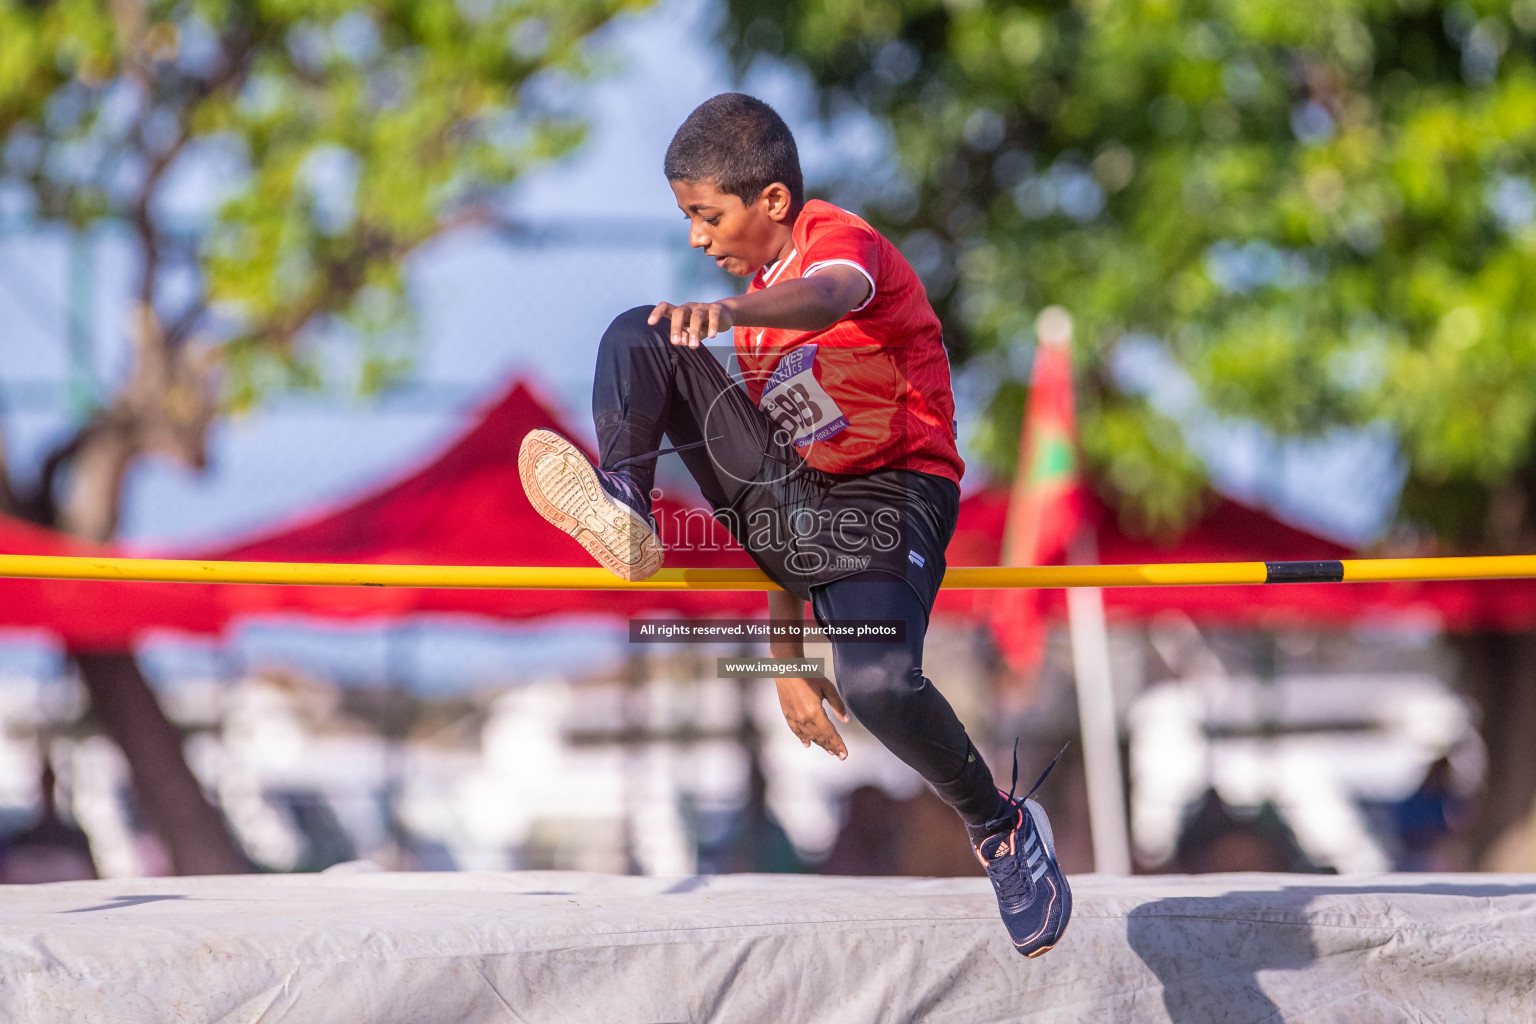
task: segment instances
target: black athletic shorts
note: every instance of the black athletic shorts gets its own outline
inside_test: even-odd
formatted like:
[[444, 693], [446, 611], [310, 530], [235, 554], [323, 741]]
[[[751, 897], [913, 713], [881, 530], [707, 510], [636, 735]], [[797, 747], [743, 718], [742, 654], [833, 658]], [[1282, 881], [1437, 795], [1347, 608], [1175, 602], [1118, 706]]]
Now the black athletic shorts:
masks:
[[946, 570], [945, 552], [958, 520], [959, 487], [946, 478], [913, 470], [884, 468], [860, 475], [827, 474], [803, 463], [785, 475], [783, 464], [767, 458], [759, 485], [744, 489], [736, 506], [714, 512], [770, 578], [801, 599], [810, 600], [810, 588], [870, 570], [887, 571], [907, 581], [929, 613]]

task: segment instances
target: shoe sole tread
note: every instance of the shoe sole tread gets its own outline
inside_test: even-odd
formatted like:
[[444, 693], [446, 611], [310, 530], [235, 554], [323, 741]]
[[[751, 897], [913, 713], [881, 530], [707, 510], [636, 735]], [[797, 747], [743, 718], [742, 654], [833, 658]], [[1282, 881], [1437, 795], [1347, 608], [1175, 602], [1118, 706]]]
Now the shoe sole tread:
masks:
[[532, 430], [521, 442], [518, 459], [519, 477], [531, 505], [545, 519], [581, 544], [603, 567], [621, 579], [632, 582], [647, 579], [661, 568], [665, 556], [659, 540], [648, 522], [633, 509], [609, 495], [602, 487], [594, 467], [575, 445], [549, 430]]

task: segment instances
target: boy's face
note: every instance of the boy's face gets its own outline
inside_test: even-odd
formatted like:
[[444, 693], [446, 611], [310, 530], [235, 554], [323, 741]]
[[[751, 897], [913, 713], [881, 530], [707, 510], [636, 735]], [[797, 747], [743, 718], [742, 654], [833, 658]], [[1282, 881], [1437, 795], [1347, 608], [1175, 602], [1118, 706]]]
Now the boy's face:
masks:
[[689, 242], [693, 248], [700, 248], [722, 268], [735, 276], [750, 277], [761, 267], [775, 260], [787, 246], [792, 225], [789, 219], [790, 196], [786, 187], [776, 183], [766, 188], [756, 202], [748, 206], [737, 195], [721, 192], [713, 181], [671, 180], [670, 184], [680, 208], [690, 221]]

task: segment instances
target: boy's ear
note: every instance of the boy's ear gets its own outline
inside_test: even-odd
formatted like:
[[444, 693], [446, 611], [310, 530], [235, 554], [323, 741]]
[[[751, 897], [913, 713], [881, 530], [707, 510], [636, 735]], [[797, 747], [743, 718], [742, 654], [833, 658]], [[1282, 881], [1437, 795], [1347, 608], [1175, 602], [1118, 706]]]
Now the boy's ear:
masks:
[[760, 195], [759, 202], [765, 203], [765, 209], [771, 219], [781, 223], [791, 219], [793, 203], [792, 195], [787, 187], [778, 181], [767, 186]]

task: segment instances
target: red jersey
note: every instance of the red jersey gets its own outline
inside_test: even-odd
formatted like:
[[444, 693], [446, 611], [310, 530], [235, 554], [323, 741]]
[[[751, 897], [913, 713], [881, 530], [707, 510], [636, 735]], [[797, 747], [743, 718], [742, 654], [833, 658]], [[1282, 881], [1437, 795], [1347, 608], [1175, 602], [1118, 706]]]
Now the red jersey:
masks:
[[954, 401], [941, 325], [916, 274], [894, 245], [859, 217], [823, 201], [811, 200], [804, 205], [793, 226], [793, 250], [778, 262], [759, 271], [748, 287], [749, 293], [835, 265], [851, 266], [868, 278], [872, 290], [865, 302], [828, 328], [812, 332], [752, 327], [735, 327], [735, 350], [750, 399], [790, 434], [796, 448], [813, 468], [836, 474], [862, 474], [884, 467], [914, 470], [944, 477], [958, 484], [965, 467], [956, 447]]

